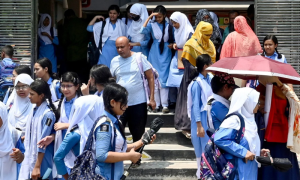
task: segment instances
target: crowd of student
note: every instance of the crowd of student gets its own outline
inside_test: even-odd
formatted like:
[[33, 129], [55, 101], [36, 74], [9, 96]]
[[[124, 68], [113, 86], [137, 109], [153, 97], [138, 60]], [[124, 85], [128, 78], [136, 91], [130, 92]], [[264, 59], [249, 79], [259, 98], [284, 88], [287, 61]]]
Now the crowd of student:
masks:
[[[124, 171], [123, 160], [129, 160], [134, 163], [133, 167], [139, 167], [141, 154], [137, 152], [143, 144], [142, 138], [145, 131], [148, 106], [156, 113], [161, 106], [164, 113], [168, 112], [169, 101], [176, 102], [174, 125], [176, 129], [182, 130], [186, 137], [191, 138], [195, 151], [198, 166], [197, 177], [200, 178], [201, 155], [209, 139], [206, 131], [208, 127], [218, 129], [214, 138], [216, 145], [225, 151], [225, 156], [235, 167], [229, 179], [300, 179], [299, 168], [296, 155], [287, 148], [284, 139], [258, 137], [258, 133], [261, 129], [257, 127], [254, 114], [264, 113], [264, 97], [270, 95], [265, 91], [268, 82], [245, 81], [241, 86], [250, 86], [237, 89], [234, 79], [229, 74], [210, 74], [206, 69], [220, 58], [256, 55], [260, 53], [264, 56], [287, 64], [285, 57], [277, 51], [278, 42], [275, 36], [266, 36], [263, 43], [263, 50], [248, 20], [236, 11], [229, 12], [230, 24], [223, 32], [218, 26], [218, 19], [215, 13], [203, 9], [198, 11], [194, 28], [190, 23], [186, 15], [180, 12], [174, 12], [168, 20], [166, 16], [167, 9], [159, 4], [149, 16], [145, 5], [136, 3], [128, 8], [128, 17], [120, 20], [120, 8], [115, 5], [110, 6], [108, 11], [109, 17], [96, 16], [85, 29], [93, 33], [96, 46], [102, 46], [98, 64], [90, 69], [88, 84], [84, 84], [78, 72], [68, 71], [58, 78], [52, 75], [56, 70], [55, 58], [49, 55], [54, 52], [52, 44], [58, 43], [54, 30], [51, 30], [51, 18], [48, 14], [41, 16], [39, 33], [40, 49], [40, 57], [34, 65], [35, 80], [31, 79], [29, 67], [21, 65], [13, 67], [12, 57], [13, 49], [7, 45], [2, 51], [4, 67], [10, 68], [14, 87], [7, 90], [3, 103], [0, 103], [0, 134], [4, 137], [0, 141], [0, 179], [36, 179], [44, 174], [49, 167], [53, 170], [50, 179], [68, 179], [74, 165], [75, 159], [83, 152], [90, 133], [94, 138], [93, 146], [96, 164], [95, 172], [108, 179], [120, 179]], [[278, 126], [275, 122], [283, 123], [283, 119], [287, 120], [287, 99], [280, 90], [286, 88], [292, 91], [292, 85], [286, 86], [275, 78], [272, 100], [276, 101], [270, 112], [276, 114], [267, 126], [268, 133]], [[264, 155], [270, 151], [273, 157], [289, 158], [294, 167], [285, 174], [268, 167], [258, 168], [258, 163], [254, 160], [255, 156]], [[236, 143], [236, 135], [241, 123], [238, 117], [233, 115], [225, 120], [226, 114], [239, 113], [245, 121], [245, 133], [240, 143]], [[127, 145], [124, 130], [127, 123], [134, 143]], [[182, 62], [185, 69], [178, 69], [178, 49], [182, 49]], [[95, 95], [89, 95], [91, 86], [96, 87]], [[287, 132], [279, 129], [276, 133], [286, 137]], [[153, 136], [152, 141], [157, 137]]]

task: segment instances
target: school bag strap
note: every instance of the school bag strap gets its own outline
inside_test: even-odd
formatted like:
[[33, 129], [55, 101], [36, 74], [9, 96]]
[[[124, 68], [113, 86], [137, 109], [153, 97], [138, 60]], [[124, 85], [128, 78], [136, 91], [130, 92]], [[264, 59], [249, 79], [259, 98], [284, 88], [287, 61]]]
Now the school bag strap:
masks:
[[102, 37], [104, 32], [104, 28], [106, 24], [106, 22], [107, 21], [103, 20], [101, 30], [100, 37], [99, 41], [98, 50], [102, 51]]
[[140, 72], [142, 76], [144, 87], [146, 95], [147, 103], [148, 105], [149, 101], [149, 96], [147, 88], [148, 84], [146, 81], [145, 73], [144, 72], [141, 57], [142, 59], [142, 54], [141, 52], [137, 52], [136, 55], [136, 59], [139, 69]]
[[241, 125], [239, 130], [238, 131], [237, 135], [235, 139], [236, 143], [237, 143], [239, 144], [243, 136], [245, 129], [245, 124], [244, 119], [240, 114], [235, 112], [236, 113], [233, 113], [229, 114], [225, 117], [223, 122], [228, 118], [235, 115], [236, 117], [237, 115], [240, 120]]

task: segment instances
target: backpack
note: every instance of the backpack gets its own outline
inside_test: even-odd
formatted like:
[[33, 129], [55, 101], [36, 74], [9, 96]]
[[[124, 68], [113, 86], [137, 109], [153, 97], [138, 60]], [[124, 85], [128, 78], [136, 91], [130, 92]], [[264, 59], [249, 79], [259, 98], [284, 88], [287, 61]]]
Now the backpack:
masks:
[[[100, 175], [95, 173], [96, 164], [96, 160], [93, 156], [92, 148], [94, 136], [94, 132], [99, 121], [102, 117], [107, 117], [105, 116], [100, 116], [95, 122], [90, 132], [84, 149], [82, 154], [79, 155], [76, 159], [74, 163], [74, 166], [71, 171], [69, 178], [69, 180], [89, 180], [93, 179], [98, 180], [105, 180], [105, 178]], [[114, 163], [112, 166], [112, 174], [114, 174]], [[113, 143], [113, 147], [115, 147], [115, 139], [114, 137]]]
[[[136, 56], [136, 60], [139, 68], [139, 70], [142, 76], [145, 92], [146, 92], [147, 104], [149, 104], [150, 90], [147, 79], [146, 80], [145, 74], [143, 69], [142, 58], [142, 53], [140, 52], [138, 52]], [[161, 87], [161, 85], [158, 78], [159, 78], [159, 75], [156, 69], [154, 68], [153, 68], [152, 64], [147, 61], [151, 68], [153, 75], [154, 79], [154, 83], [155, 87], [156, 88], [160, 89]]]
[[[202, 153], [200, 164], [200, 180], [224, 180], [228, 179], [234, 168], [234, 165], [224, 157], [222, 150], [221, 150], [215, 145], [214, 140], [214, 136], [215, 132], [213, 129], [209, 129], [208, 128], [207, 133], [210, 138], [208, 142], [205, 147], [204, 153]], [[238, 143], [239, 144], [244, 135], [245, 127], [245, 123], [243, 118], [240, 114], [236, 113], [233, 113], [228, 115], [223, 119], [226, 119], [231, 116], [235, 115], [239, 117], [241, 124], [241, 126], [239, 130], [235, 139], [236, 143]]]
[[97, 48], [96, 43], [93, 37], [89, 43], [88, 46], [88, 55], [89, 63], [91, 67], [98, 63], [98, 62], [100, 55], [100, 50], [102, 50], [102, 37], [104, 30], [105, 24], [106, 26], [106, 22], [105, 19], [102, 23], [101, 31], [100, 36], [100, 38], [99, 43]]

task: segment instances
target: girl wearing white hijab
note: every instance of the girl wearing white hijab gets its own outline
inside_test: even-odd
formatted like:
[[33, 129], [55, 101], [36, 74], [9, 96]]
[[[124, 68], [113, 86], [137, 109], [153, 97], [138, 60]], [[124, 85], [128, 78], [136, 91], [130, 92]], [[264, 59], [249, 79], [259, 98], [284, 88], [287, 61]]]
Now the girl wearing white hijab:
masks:
[[149, 54], [148, 41], [149, 43], [150, 38], [151, 38], [149, 34], [141, 34], [141, 29], [148, 17], [148, 12], [146, 6], [142, 4], [137, 3], [133, 5], [132, 6], [130, 10], [130, 14], [133, 21], [132, 22], [128, 30], [127, 34], [130, 41], [130, 45], [134, 47], [131, 50], [131, 51], [136, 52], [141, 52], [146, 56], [150, 55]]
[[59, 41], [57, 36], [57, 32], [55, 28], [50, 26], [52, 22], [51, 20], [51, 16], [48, 14], [41, 14], [40, 17], [38, 33], [39, 41], [39, 59], [42, 58], [46, 57], [47, 58], [51, 61], [52, 65], [52, 72], [56, 73], [57, 71], [57, 58], [55, 54], [54, 45], [52, 44], [59, 45]]
[[86, 96], [82, 96], [76, 99], [72, 107], [69, 120], [69, 127], [67, 131], [66, 135], [55, 154], [54, 159], [55, 167], [56, 165], [57, 174], [62, 175], [66, 180], [69, 176], [66, 167], [73, 168], [76, 157], [82, 153], [90, 131], [94, 123], [104, 112], [103, 99], [95, 95], [88, 95]]
[[[17, 163], [18, 163], [22, 162], [23, 158], [23, 157], [22, 153], [17, 153], [17, 151], [20, 152], [20, 150], [15, 148], [18, 141], [19, 144], [19, 139], [21, 135], [21, 131], [17, 131], [15, 128], [11, 127], [8, 121], [7, 114], [7, 110], [5, 105], [1, 102], [0, 103], [0, 137], [1, 135], [0, 142], [0, 179], [3, 180], [11, 180], [18, 179], [18, 168]], [[18, 155], [16, 154], [21, 154], [21, 158], [20, 159]], [[22, 145], [22, 150], [24, 153], [24, 148]], [[10, 153], [13, 153], [11, 159], [10, 154]]]
[[[33, 111], [28, 117], [26, 125], [25, 138], [24, 143], [26, 151], [25, 152], [25, 158], [22, 164], [19, 177], [19, 180], [31, 179], [36, 180], [40, 177], [46, 172], [48, 168], [52, 168], [53, 162], [53, 156], [54, 152], [53, 147], [54, 147], [54, 143], [51, 144], [44, 149], [38, 147], [37, 143], [43, 138], [50, 135], [53, 129], [54, 124], [58, 115], [55, 107], [52, 102], [50, 89], [48, 85], [45, 81], [41, 80], [35, 80], [30, 86], [30, 93], [29, 98], [32, 104], [37, 104]], [[52, 180], [52, 176], [50, 175], [49, 179]]]
[[13, 96], [15, 97], [13, 101], [13, 104], [10, 110], [8, 115], [8, 119], [11, 125], [16, 128], [21, 130], [23, 135], [25, 135], [26, 124], [28, 119], [28, 118], [32, 112], [35, 105], [30, 102], [29, 95], [30, 87], [29, 89], [30, 84], [34, 81], [28, 74], [19, 74], [15, 80], [15, 90], [13, 91], [14, 95]]
[[[238, 113], [244, 118], [245, 126], [244, 136], [238, 145], [235, 140], [237, 133], [240, 128], [241, 124], [240, 119], [235, 115], [231, 116], [223, 121], [221, 125], [219, 130], [215, 133], [214, 140], [215, 144], [220, 148], [227, 152], [226, 158], [232, 162], [238, 172], [238, 178], [241, 180], [257, 180], [258, 164], [255, 160], [254, 162], [255, 156], [261, 156], [260, 144], [260, 140], [257, 131], [257, 127], [254, 116], [254, 113], [256, 113], [259, 107], [259, 97], [260, 93], [255, 90], [251, 88], [238, 88], [233, 92], [230, 108], [228, 114]], [[269, 151], [267, 150], [262, 150], [263, 155], [265, 151]]]
[[[178, 49], [182, 49], [185, 44], [190, 38], [193, 34], [194, 30], [188, 19], [186, 15], [180, 12], [174, 12], [170, 17], [174, 30], [175, 43], [173, 45], [173, 49], [176, 50], [175, 56], [172, 59], [168, 78], [166, 86], [171, 87], [179, 88], [183, 75], [184, 70], [182, 69], [178, 69]], [[175, 99], [174, 103], [175, 101], [176, 103], [176, 97]], [[177, 94], [174, 95], [177, 96]]]
[[[126, 36], [126, 32], [127, 30], [126, 26], [123, 21], [119, 18], [120, 14], [120, 10], [119, 6], [115, 5], [111, 5], [108, 9], [109, 18], [104, 19], [104, 17], [102, 16], [95, 16], [91, 22], [89, 24], [86, 31], [93, 32], [96, 46], [98, 47], [100, 42], [100, 52], [101, 54], [99, 58], [98, 64], [103, 64], [109, 67], [110, 67], [110, 65], [111, 61], [114, 57], [119, 55], [116, 48], [115, 42], [117, 38], [122, 36]], [[103, 22], [104, 21], [102, 21], [95, 23], [97, 19], [101, 19], [106, 21], [103, 28]], [[103, 32], [101, 40], [100, 39], [101, 34], [102, 32], [102, 28]]]

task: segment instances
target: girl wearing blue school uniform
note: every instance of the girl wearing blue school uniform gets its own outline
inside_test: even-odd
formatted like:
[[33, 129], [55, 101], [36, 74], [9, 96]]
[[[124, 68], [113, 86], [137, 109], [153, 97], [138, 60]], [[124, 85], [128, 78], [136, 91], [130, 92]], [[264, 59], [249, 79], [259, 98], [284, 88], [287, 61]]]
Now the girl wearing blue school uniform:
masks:
[[191, 138], [197, 160], [198, 169], [196, 174], [199, 180], [200, 176], [200, 164], [201, 156], [204, 151], [205, 146], [209, 139], [208, 135], [205, 133], [208, 128], [207, 119], [207, 112], [205, 108], [208, 98], [212, 95], [211, 84], [212, 75], [205, 70], [212, 64], [210, 56], [206, 54], [201, 54], [203, 55], [198, 56], [196, 60], [197, 71], [198, 75], [197, 78], [192, 81], [188, 87], [188, 92], [187, 105], [188, 115], [191, 120]]
[[218, 73], [212, 78], [211, 82], [211, 86], [213, 93], [211, 103], [211, 109], [208, 113], [208, 119], [209, 127], [214, 129], [217, 130], [220, 126], [227, 114], [228, 114], [230, 103], [229, 99], [233, 93], [236, 87], [234, 80], [231, 76], [226, 73]]
[[93, 124], [97, 119], [103, 112], [103, 104], [98, 96], [94, 95], [88, 95], [82, 96], [77, 98], [73, 104], [69, 119], [69, 127], [63, 140], [55, 154], [53, 159], [57, 170], [57, 175], [62, 175], [64, 179], [68, 179], [69, 175], [67, 169], [65, 165], [73, 167], [76, 157], [82, 153], [90, 130]]
[[[95, 141], [96, 153], [96, 165], [95, 172], [103, 176], [104, 178], [114, 180], [119, 180], [122, 176], [124, 172], [124, 168], [123, 161], [129, 160], [135, 163], [141, 158], [141, 154], [134, 151], [140, 148], [143, 144], [142, 140], [137, 141], [131, 144], [127, 144], [124, 131], [124, 128], [121, 122], [117, 117], [120, 116], [124, 113], [127, 108], [127, 100], [128, 94], [127, 90], [123, 87], [115, 83], [111, 83], [105, 87], [103, 94], [104, 100], [104, 104], [105, 110], [102, 118], [98, 122], [95, 127], [94, 137], [96, 137]], [[155, 137], [156, 136], [152, 137], [152, 142], [154, 141]]]
[[[158, 89], [155, 93], [156, 109], [159, 109], [160, 105], [162, 105], [164, 114], [169, 112], [168, 105], [168, 97], [169, 89], [166, 85], [169, 74], [170, 65], [172, 57], [172, 53], [169, 47], [169, 40], [173, 35], [173, 27], [172, 30], [172, 34], [169, 34], [169, 23], [165, 21], [166, 15], [166, 10], [164, 6], [159, 5], [154, 9], [152, 14], [148, 18], [145, 22], [141, 31], [142, 34], [151, 34], [153, 41], [149, 54], [148, 59], [149, 61], [158, 72], [159, 76], [159, 81], [161, 85], [161, 89]], [[148, 24], [149, 20], [155, 15], [155, 21]]]
[[140, 32], [143, 25], [147, 19], [148, 17], [148, 12], [146, 6], [142, 4], [136, 3], [132, 5], [132, 7], [130, 9], [130, 14], [133, 21], [132, 22], [127, 32], [127, 36], [130, 41], [130, 44], [132, 48], [131, 51], [136, 52], [140, 52], [146, 56], [147, 58], [149, 54], [149, 51], [148, 44], [151, 38], [150, 34], [141, 34]]
[[[271, 142], [267, 141], [264, 141], [262, 147], [270, 149], [272, 157], [275, 158], [288, 158], [291, 162], [293, 166], [294, 167], [287, 172], [280, 172], [271, 167], [262, 167], [259, 169], [258, 178], [259, 180], [268, 179], [266, 178], [277, 180], [283, 179], [296, 180], [300, 179], [299, 165], [298, 162], [296, 153], [289, 151], [291, 150], [287, 148], [287, 143]], [[264, 38], [263, 43], [263, 56], [267, 57], [279, 62], [286, 63], [287, 63], [287, 61], [284, 55], [278, 52], [277, 48], [278, 46], [278, 41], [275, 35], [269, 35]], [[293, 85], [292, 84], [288, 84], [291, 89], [293, 89]], [[277, 133], [281, 133], [283, 132], [279, 132]], [[284, 136], [284, 134], [281, 135]]]
[[225, 155], [226, 159], [230, 161], [234, 166], [236, 171], [234, 179], [247, 180], [257, 180], [258, 164], [255, 160], [255, 156], [266, 156], [265, 152], [267, 152], [270, 150], [261, 149], [260, 143], [260, 139], [257, 132], [257, 127], [254, 116], [254, 112], [255, 114], [259, 108], [259, 97], [260, 93], [255, 90], [251, 88], [238, 88], [233, 92], [230, 108], [228, 114], [235, 113], [239, 113], [243, 117], [245, 124], [244, 132], [241, 140], [239, 144], [236, 141], [237, 131], [239, 131], [241, 124], [240, 119], [236, 116], [231, 116], [223, 121], [221, 125], [219, 130], [215, 133], [214, 140], [215, 144], [220, 148], [226, 152]]
[[171, 103], [176, 103], [177, 97], [177, 93], [183, 76], [184, 70], [185, 69], [178, 69], [178, 49], [183, 49], [184, 44], [186, 43], [189, 38], [193, 35], [194, 31], [194, 30], [188, 19], [186, 15], [180, 12], [174, 12], [170, 17], [172, 24], [174, 28], [174, 33], [175, 43], [174, 41], [173, 46], [172, 48], [177, 51], [176, 52], [171, 61], [169, 74], [168, 77], [167, 81], [166, 86], [170, 88], [169, 95], [169, 99]]
[[[96, 46], [98, 47], [100, 42], [100, 36], [103, 30], [100, 47], [101, 52], [99, 59], [98, 64], [103, 64], [109, 67], [110, 67], [110, 65], [111, 61], [114, 57], [119, 55], [116, 48], [115, 42], [118, 37], [122, 36], [126, 36], [126, 30], [127, 32], [126, 26], [123, 21], [119, 19], [120, 15], [120, 11], [119, 6], [115, 5], [111, 5], [108, 10], [109, 18], [104, 19], [104, 17], [102, 16], [95, 16], [94, 18], [89, 24], [86, 31], [93, 32]], [[104, 26], [104, 28], [103, 25], [103, 21], [102, 21], [95, 23], [98, 19], [102, 19], [106, 22]]]
[[[35, 80], [30, 86], [30, 93], [29, 98], [32, 103], [37, 105], [33, 110], [31, 115], [28, 119], [26, 125], [24, 145], [25, 145], [25, 157], [22, 163], [19, 176], [19, 180], [31, 179], [29, 178], [36, 179], [44, 174], [48, 168], [52, 168], [53, 163], [54, 147], [54, 143], [52, 143], [45, 148], [38, 148], [37, 143], [43, 138], [50, 135], [53, 129], [54, 124], [58, 115], [55, 107], [52, 102], [51, 97], [51, 93], [48, 85], [45, 81], [41, 80]], [[51, 180], [54, 178], [50, 175], [49, 179]]]
[[61, 92], [59, 91], [60, 85], [60, 84], [59, 80], [53, 78], [52, 64], [49, 59], [45, 58], [43, 58], [38, 60], [37, 61], [34, 65], [34, 72], [37, 78], [40, 78], [46, 82], [47, 82], [48, 85], [50, 89], [51, 94], [51, 98], [53, 102], [55, 102], [59, 99], [61, 98]]
[[58, 45], [59, 45], [59, 41], [57, 36], [57, 32], [55, 28], [53, 27], [51, 27], [51, 16], [48, 14], [41, 14], [39, 25], [38, 33], [39, 47], [39, 59], [42, 58], [46, 57], [47, 58], [51, 61], [52, 65], [52, 72], [57, 73], [57, 58], [55, 53], [55, 49], [53, 44]]

